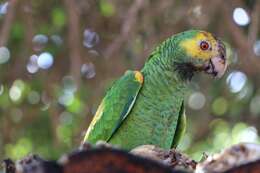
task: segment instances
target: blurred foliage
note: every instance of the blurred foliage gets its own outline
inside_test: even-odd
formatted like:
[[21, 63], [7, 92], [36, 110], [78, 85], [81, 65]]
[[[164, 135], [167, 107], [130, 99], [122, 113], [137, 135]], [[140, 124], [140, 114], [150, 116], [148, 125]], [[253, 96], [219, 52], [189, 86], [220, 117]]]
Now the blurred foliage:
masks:
[[[259, 76], [260, 56], [259, 28], [260, 2], [252, 0], [203, 2], [199, 0], [176, 1], [143, 0], [127, 1], [113, 0], [92, 0], [88, 1], [80, 0], [49, 1], [15, 0], [6, 1], [0, 0], [0, 155], [0, 159], [7, 157], [18, 159], [30, 153], [37, 153], [46, 158], [57, 159], [61, 154], [78, 146], [96, 109], [106, 90], [114, 80], [124, 73], [128, 69], [140, 69], [153, 48], [163, 40], [173, 34], [192, 28], [208, 30], [221, 37], [230, 45], [230, 57], [231, 64], [227, 73], [222, 79], [214, 80], [205, 75], [195, 77], [190, 85], [191, 89], [187, 96], [186, 105], [188, 120], [188, 127], [187, 132], [179, 147], [196, 159], [201, 158], [203, 152], [212, 153], [237, 142], [260, 142], [258, 134], [260, 127], [260, 80]], [[234, 11], [238, 8], [242, 8], [242, 12], [238, 10], [238, 15]]]

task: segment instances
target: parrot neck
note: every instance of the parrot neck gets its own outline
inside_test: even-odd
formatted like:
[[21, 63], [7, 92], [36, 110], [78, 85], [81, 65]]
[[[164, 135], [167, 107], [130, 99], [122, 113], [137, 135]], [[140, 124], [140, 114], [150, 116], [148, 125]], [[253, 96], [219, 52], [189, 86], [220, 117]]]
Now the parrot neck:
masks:
[[160, 69], [161, 73], [172, 73], [175, 79], [181, 82], [183, 82], [190, 81], [196, 71], [191, 63], [186, 63], [188, 58], [186, 54], [184, 52], [179, 46], [180, 43], [182, 39], [178, 36], [174, 36], [169, 38], [162, 43], [155, 50], [149, 57], [145, 65], [144, 69], [146, 69], [149, 71], [150, 68]]
[[[180, 69], [174, 69], [173, 67], [162, 60], [160, 61], [153, 59], [155, 60], [150, 60], [148, 64], [147, 62], [141, 72], [144, 74], [144, 77], [154, 78], [158, 78], [156, 80], [158, 81], [167, 79], [167, 80], [175, 83], [182, 86], [186, 86], [187, 85], [187, 81], [183, 76], [179, 70]], [[178, 62], [176, 62], [176, 67], [179, 68]]]
[[[186, 91], [187, 91], [187, 80], [183, 80], [183, 76], [179, 74], [178, 70], [174, 69], [172, 65], [168, 61], [167, 63], [167, 59], [161, 58], [153, 58], [148, 61], [145, 65], [141, 72], [143, 73], [145, 79], [144, 83], [151, 83], [155, 89], [163, 88], [164, 91], [161, 92], [163, 92], [167, 90], [169, 92], [164, 94], [170, 94], [171, 96], [172, 92], [177, 92], [174, 90], [177, 88], [181, 89], [178, 91], [184, 91], [179, 93], [181, 95], [179, 96], [184, 96]], [[174, 87], [176, 88], [172, 90], [168, 88], [172, 88]], [[178, 64], [177, 60], [176, 62], [176, 66]]]
[[[166, 52], [168, 51], [155, 51], [157, 52], [153, 52], [148, 61], [146, 62], [144, 67], [142, 71], [145, 73], [150, 74], [158, 74], [161, 76], [168, 76], [170, 75], [172, 79], [182, 83], [187, 83], [187, 81], [190, 81], [194, 74], [193, 67], [188, 64], [185, 63], [180, 61], [180, 58], [169, 58], [169, 53]], [[176, 56], [181, 56], [179, 55], [181, 54], [176, 51]], [[173, 53], [170, 54], [174, 57]], [[152, 56], [158, 56], [156, 57], [151, 57]]]

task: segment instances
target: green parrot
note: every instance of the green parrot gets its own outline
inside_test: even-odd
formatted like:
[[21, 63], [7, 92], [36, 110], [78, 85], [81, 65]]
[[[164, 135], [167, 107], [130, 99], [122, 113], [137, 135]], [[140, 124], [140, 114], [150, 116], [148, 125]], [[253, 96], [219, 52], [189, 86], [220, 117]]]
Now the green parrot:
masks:
[[151, 53], [143, 68], [139, 71], [127, 71], [121, 78], [117, 80], [107, 92], [100, 105], [87, 131], [83, 142], [89, 142], [93, 144], [100, 140], [113, 144], [127, 150], [130, 150], [140, 145], [149, 144], [155, 145], [165, 149], [176, 147], [182, 136], [185, 131], [186, 125], [186, 118], [184, 110], [184, 99], [188, 89], [189, 82], [195, 73], [205, 72], [216, 77], [221, 77], [224, 73], [227, 67], [226, 54], [226, 50], [223, 42], [210, 33], [205, 31], [197, 30], [190, 30], [174, 35], [163, 42]]

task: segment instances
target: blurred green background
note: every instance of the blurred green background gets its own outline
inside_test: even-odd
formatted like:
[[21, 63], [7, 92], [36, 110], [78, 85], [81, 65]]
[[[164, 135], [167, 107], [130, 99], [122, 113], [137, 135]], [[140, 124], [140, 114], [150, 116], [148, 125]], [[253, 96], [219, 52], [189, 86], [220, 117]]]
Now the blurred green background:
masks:
[[57, 159], [61, 154], [79, 146], [85, 131], [103, 96], [107, 87], [128, 69], [140, 69], [143, 65], [146, 58], [155, 46], [171, 35], [182, 31], [194, 28], [210, 31], [230, 44], [231, 65], [223, 78], [219, 80], [214, 80], [206, 75], [196, 76], [190, 85], [191, 89], [186, 98], [186, 107], [188, 119], [188, 127], [187, 132], [179, 148], [196, 159], [200, 159], [203, 152], [212, 153], [239, 142], [260, 142], [258, 132], [260, 128], [260, 21], [260, 1], [254, 0], [220, 1], [192, 0], [90, 0], [12, 0], [6, 1], [0, 0], [0, 159], [7, 157], [18, 159], [30, 153], [37, 153], [48, 159]]

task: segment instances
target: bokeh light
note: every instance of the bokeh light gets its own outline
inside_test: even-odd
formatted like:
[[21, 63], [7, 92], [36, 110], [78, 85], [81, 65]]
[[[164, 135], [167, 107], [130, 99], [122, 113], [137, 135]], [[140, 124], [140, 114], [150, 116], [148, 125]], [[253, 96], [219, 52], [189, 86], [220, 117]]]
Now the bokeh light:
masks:
[[249, 126], [242, 122], [238, 123], [232, 128], [232, 143], [247, 142], [257, 142], [258, 138], [258, 134], [257, 131], [255, 127]]
[[14, 159], [19, 159], [29, 154], [33, 147], [32, 146], [32, 141], [29, 139], [25, 137], [21, 137], [23, 138], [17, 139], [17, 143], [13, 144], [7, 144], [5, 147], [5, 152], [9, 154], [9, 158], [10, 157]]
[[48, 52], [44, 52], [40, 54], [37, 60], [37, 62], [38, 66], [42, 69], [49, 69], [53, 64], [53, 60], [54, 62], [52, 54]]
[[253, 50], [256, 56], [260, 56], [260, 40], [257, 40], [254, 44]]
[[74, 95], [77, 90], [77, 86], [75, 81], [73, 77], [71, 76], [64, 76], [62, 80], [62, 91], [60, 92], [58, 100], [59, 104], [63, 105], [64, 106], [69, 106], [74, 102], [75, 98], [75, 96]]
[[200, 109], [205, 105], [206, 99], [203, 93], [199, 92], [195, 92], [191, 94], [188, 100], [188, 103], [189, 107], [195, 110], [199, 110]]
[[19, 99], [20, 99], [25, 88], [25, 85], [23, 81], [19, 79], [18, 79], [14, 81], [12, 86], [11, 87], [9, 91], [9, 96], [12, 101], [15, 102], [19, 101]]
[[83, 45], [88, 48], [91, 48], [95, 46], [99, 41], [99, 35], [95, 32], [89, 29], [85, 29], [83, 35]]
[[242, 89], [245, 85], [247, 81], [247, 77], [243, 72], [239, 71], [235, 71], [231, 72], [228, 76], [226, 81], [228, 85], [231, 92], [236, 93], [242, 90]]
[[233, 12], [233, 19], [237, 25], [244, 26], [249, 24], [250, 20], [250, 18], [248, 14], [245, 10], [246, 9], [240, 8], [235, 8]]
[[63, 41], [64, 40], [60, 37], [62, 36], [56, 35], [51, 35], [51, 40], [54, 44], [58, 46], [62, 45]]
[[211, 135], [207, 137], [207, 139], [204, 138], [203, 141], [196, 144], [189, 148], [189, 149], [193, 150], [192, 157], [196, 159], [197, 160], [201, 159], [202, 155], [202, 151], [206, 153], [206, 154], [210, 154], [218, 152], [223, 149], [232, 145], [242, 142], [248, 142], [259, 143], [259, 136], [257, 131], [255, 127], [248, 125], [247, 124], [243, 122], [239, 122], [239, 121], [233, 125], [232, 125], [228, 122], [222, 119], [218, 118], [214, 120], [209, 124], [210, 128], [210, 133]]
[[87, 64], [83, 64], [81, 67], [81, 72], [82, 76], [83, 76], [88, 79], [90, 79], [94, 77], [95, 77], [96, 73], [95, 71], [95, 67], [93, 63], [89, 63]]
[[38, 59], [38, 56], [36, 55], [32, 55], [29, 60], [29, 61], [26, 66], [26, 68], [28, 72], [34, 74], [32, 73], [36, 73], [39, 69], [39, 67], [37, 63]]
[[249, 127], [248, 127], [241, 132], [238, 136], [238, 142], [247, 142], [256, 143], [258, 138], [258, 136], [256, 128], [252, 126], [251, 126]]
[[41, 98], [39, 93], [36, 91], [32, 91], [28, 94], [27, 98], [29, 103], [32, 104], [38, 104], [39, 103]]
[[97, 57], [101, 55], [95, 50], [92, 49], [88, 51], [88, 54], [92, 57]]
[[62, 86], [64, 90], [64, 92], [71, 93], [73, 93], [77, 91], [77, 86], [75, 81], [72, 76], [67, 75], [69, 76], [64, 76], [62, 80]]
[[202, 9], [201, 5], [197, 5], [199, 6], [194, 7], [192, 11], [193, 11], [193, 13], [196, 17], [200, 17], [202, 14]]
[[6, 47], [0, 47], [0, 64], [4, 64], [5, 63], [10, 59], [10, 52], [8, 48]]
[[99, 2], [100, 10], [101, 14], [106, 17], [110, 17], [114, 15], [116, 10], [115, 6], [110, 1], [104, 0], [100, 0]]
[[44, 48], [48, 41], [48, 37], [46, 35], [42, 34], [38, 34], [34, 36], [32, 40], [33, 44], [33, 49], [36, 51], [40, 51]]
[[3, 2], [5, 3], [0, 3], [0, 15], [3, 15], [7, 13], [9, 3], [7, 2]]
[[65, 106], [67, 106], [71, 105], [74, 99], [74, 94], [71, 92], [63, 92], [61, 96], [58, 98], [58, 101], [61, 105]]
[[214, 114], [218, 115], [222, 115], [226, 113], [228, 107], [228, 103], [226, 99], [223, 97], [219, 97], [215, 99], [212, 105], [212, 110]]
[[237, 95], [239, 99], [250, 99], [254, 93], [254, 88], [253, 84], [248, 81], [242, 89], [238, 94], [239, 95]]

